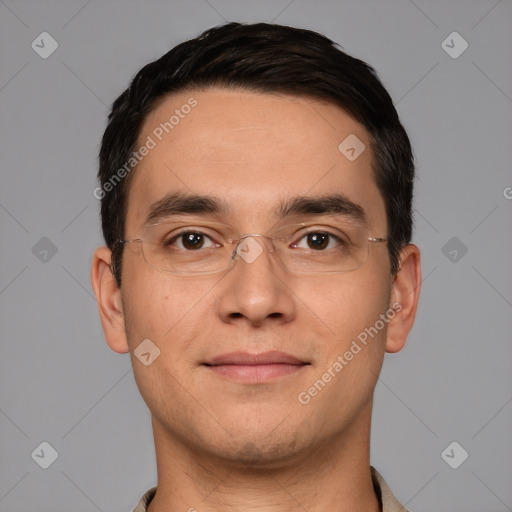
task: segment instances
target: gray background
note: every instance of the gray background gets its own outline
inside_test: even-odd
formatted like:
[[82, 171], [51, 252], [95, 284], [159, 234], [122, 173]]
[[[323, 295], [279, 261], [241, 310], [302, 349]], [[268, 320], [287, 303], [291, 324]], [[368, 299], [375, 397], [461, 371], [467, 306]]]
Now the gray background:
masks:
[[[144, 491], [157, 482], [149, 414], [135, 385], [128, 355], [111, 353], [104, 340], [89, 279], [92, 250], [102, 242], [99, 226], [99, 203], [93, 196], [99, 146], [109, 106], [141, 66], [161, 55], [175, 44], [225, 20], [270, 21], [318, 30], [337, 41], [350, 53], [374, 65], [392, 95], [414, 146], [418, 169], [415, 241], [423, 251], [424, 286], [417, 321], [404, 352], [388, 356], [376, 391], [372, 443], [372, 463], [380, 470], [397, 496], [412, 511], [474, 511], [497, 512], [512, 510], [512, 343], [511, 231], [512, 209], [512, 4], [511, 0], [449, 1], [406, 0], [356, 1], [269, 0], [257, 2], [228, 0], [116, 1], [0, 0], [0, 157], [2, 180], [0, 191], [1, 256], [0, 273], [0, 512], [131, 511]], [[440, 455], [455, 440], [469, 453], [468, 460], [453, 470]], [[451, 57], [440, 44], [455, 30], [470, 44], [459, 58]], [[45, 60], [30, 45], [46, 30], [60, 46]], [[45, 440], [59, 453], [48, 470], [40, 467], [32, 453]], [[461, 449], [448, 450], [452, 464], [460, 462]], [[460, 40], [447, 40], [452, 52], [462, 49]]]

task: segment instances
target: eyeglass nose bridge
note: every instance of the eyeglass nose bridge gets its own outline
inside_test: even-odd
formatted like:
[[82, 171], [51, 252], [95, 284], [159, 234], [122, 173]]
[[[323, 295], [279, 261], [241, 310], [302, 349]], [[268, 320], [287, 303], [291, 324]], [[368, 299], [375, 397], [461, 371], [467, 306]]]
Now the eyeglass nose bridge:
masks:
[[238, 239], [230, 240], [228, 241], [235, 245], [231, 258], [232, 261], [237, 259], [237, 256], [243, 259], [247, 263], [251, 263], [257, 259], [260, 256], [264, 249], [261, 245], [255, 241], [251, 244], [250, 240], [254, 238], [261, 238], [264, 240], [264, 244], [267, 250], [271, 254], [277, 252], [273, 240], [275, 239], [267, 235], [252, 233], [241, 235]]

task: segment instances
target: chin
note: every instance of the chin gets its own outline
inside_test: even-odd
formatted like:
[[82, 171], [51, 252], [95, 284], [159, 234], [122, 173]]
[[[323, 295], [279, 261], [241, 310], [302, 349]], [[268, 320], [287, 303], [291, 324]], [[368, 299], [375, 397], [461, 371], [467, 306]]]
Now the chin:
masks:
[[263, 430], [257, 428], [240, 430], [236, 432], [230, 431], [231, 436], [225, 432], [220, 439], [201, 439], [202, 446], [197, 449], [202, 454], [209, 453], [213, 458], [217, 458], [239, 470], [277, 470], [289, 466], [310, 455], [316, 448], [315, 437], [301, 432], [297, 425], [288, 425], [286, 430], [276, 428], [275, 420], [271, 428]]
[[243, 441], [236, 446], [232, 446], [225, 451], [215, 454], [226, 462], [239, 470], [245, 469], [249, 471], [274, 470], [278, 470], [290, 465], [292, 461], [302, 458], [306, 450], [297, 450], [297, 445], [296, 441], [284, 442], [265, 442], [255, 443], [251, 441]]

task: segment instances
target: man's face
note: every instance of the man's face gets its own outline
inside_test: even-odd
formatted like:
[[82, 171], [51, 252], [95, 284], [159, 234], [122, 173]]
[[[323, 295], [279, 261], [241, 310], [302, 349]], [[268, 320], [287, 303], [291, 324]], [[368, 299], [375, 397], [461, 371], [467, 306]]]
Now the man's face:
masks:
[[[209, 275], [176, 275], [147, 266], [138, 243], [125, 246], [121, 290], [127, 338], [132, 356], [136, 381], [159, 429], [193, 449], [227, 458], [273, 458], [311, 451], [340, 432], [368, 425], [373, 391], [385, 351], [386, 324], [363, 345], [357, 335], [374, 326], [393, 301], [386, 243], [369, 244], [368, 261], [361, 267], [348, 273], [303, 274], [286, 270], [274, 252], [263, 251], [252, 263], [240, 257], [229, 270]], [[336, 221], [361, 222], [343, 214], [298, 212], [281, 219], [279, 207], [300, 198], [316, 199], [339, 195], [363, 208], [368, 236], [387, 237], [385, 204], [376, 186], [371, 166], [370, 138], [364, 127], [334, 105], [290, 96], [212, 89], [205, 91], [189, 91], [169, 96], [145, 120], [138, 147], [152, 137], [156, 145], [136, 168], [130, 188], [125, 233], [125, 239], [144, 238], [149, 230], [143, 223], [154, 205], [171, 194], [207, 196], [225, 204], [227, 211], [180, 214], [180, 219], [197, 228], [210, 221], [223, 223], [239, 235], [272, 232], [277, 226], [308, 221], [322, 227]], [[216, 357], [234, 353], [263, 354], [271, 351], [285, 353], [305, 364], [246, 371], [227, 364], [222, 368], [210, 366]], [[157, 346], [161, 354], [149, 367], [142, 364], [132, 353], [145, 338]], [[348, 135], [355, 135], [367, 148], [352, 162], [337, 147]], [[198, 102], [165, 133], [156, 129], [193, 97]], [[331, 378], [309, 391], [331, 367]], [[171, 215], [157, 218], [160, 224], [177, 219]], [[355, 339], [361, 350], [357, 351], [352, 344]], [[343, 357], [352, 349], [353, 358]]]

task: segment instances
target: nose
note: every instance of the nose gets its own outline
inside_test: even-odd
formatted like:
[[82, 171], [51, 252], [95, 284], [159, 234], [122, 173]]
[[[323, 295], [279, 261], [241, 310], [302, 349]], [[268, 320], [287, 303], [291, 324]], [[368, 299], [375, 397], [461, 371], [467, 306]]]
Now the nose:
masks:
[[248, 323], [254, 326], [261, 326], [266, 323], [286, 323], [292, 320], [296, 314], [296, 306], [293, 293], [286, 282], [287, 274], [275, 251], [272, 241], [262, 235], [244, 235], [239, 241], [233, 255], [235, 261], [228, 274], [220, 283], [221, 287], [218, 313], [224, 322], [233, 323]]

